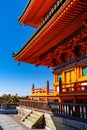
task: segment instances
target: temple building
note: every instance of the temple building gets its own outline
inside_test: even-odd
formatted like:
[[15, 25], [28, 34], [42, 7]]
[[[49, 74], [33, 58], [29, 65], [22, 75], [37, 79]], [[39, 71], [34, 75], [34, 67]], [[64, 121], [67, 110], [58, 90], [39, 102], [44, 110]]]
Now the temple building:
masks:
[[30, 64], [34, 64], [37, 66], [45, 66], [50, 67], [53, 69], [54, 79], [53, 85], [55, 90], [51, 91], [50, 92], [50, 88], [49, 83], [48, 81], [45, 90], [41, 88], [35, 88], [33, 84], [32, 88], [32, 92], [30, 96], [31, 100], [35, 100], [37, 98], [38, 101], [44, 101], [48, 102], [49, 101], [64, 102], [83, 103], [87, 103], [87, 0], [29, 0], [29, 1], [21, 16], [20, 16], [18, 20], [19, 20], [20, 24], [27, 25], [31, 26], [36, 28], [36, 32], [20, 50], [20, 51], [13, 56], [15, 60], [15, 61], [22, 62], [26, 62]]

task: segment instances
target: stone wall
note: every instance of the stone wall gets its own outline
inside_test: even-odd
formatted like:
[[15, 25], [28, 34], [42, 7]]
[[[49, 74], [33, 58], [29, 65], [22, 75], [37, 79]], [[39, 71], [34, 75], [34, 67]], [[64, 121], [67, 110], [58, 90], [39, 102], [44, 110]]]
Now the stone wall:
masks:
[[31, 110], [26, 108], [20, 107], [16, 107], [16, 108], [18, 112], [18, 114], [19, 114], [24, 117], [25, 116], [29, 113], [31, 112]]
[[58, 117], [51, 115], [47, 114], [43, 114], [45, 115], [46, 125], [46, 127], [44, 127], [48, 130], [87, 130], [87, 124], [85, 123], [81, 123], [83, 122], [76, 121], [69, 119]]

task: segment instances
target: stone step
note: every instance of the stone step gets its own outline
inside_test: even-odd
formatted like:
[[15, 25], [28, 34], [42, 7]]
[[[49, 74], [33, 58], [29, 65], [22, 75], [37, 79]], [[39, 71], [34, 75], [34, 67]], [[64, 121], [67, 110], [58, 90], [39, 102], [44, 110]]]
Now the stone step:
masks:
[[24, 119], [26, 120], [22, 123], [25, 125], [30, 128], [32, 128], [33, 123], [31, 121], [27, 119]]
[[36, 118], [31, 118], [33, 117], [29, 116], [26, 118], [32, 122], [32, 123], [36, 121]]
[[40, 116], [42, 116], [35, 113], [31, 113], [30, 116], [31, 117], [36, 119]]
[[24, 124], [28, 127], [30, 128], [34, 128], [42, 125], [43, 114], [39, 112], [35, 111], [32, 111], [32, 112], [26, 115], [22, 120], [23, 124]]

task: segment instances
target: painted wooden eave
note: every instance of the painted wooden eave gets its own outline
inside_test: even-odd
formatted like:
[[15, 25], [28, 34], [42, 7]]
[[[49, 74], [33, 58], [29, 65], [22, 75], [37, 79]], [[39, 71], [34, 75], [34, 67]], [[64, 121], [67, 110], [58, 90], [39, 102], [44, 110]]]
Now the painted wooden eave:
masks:
[[22, 14], [19, 18], [20, 19], [18, 19], [21, 24], [23, 24], [35, 27], [37, 28], [41, 23], [46, 16], [47, 14], [56, 2], [58, 0], [30, 0], [24, 10]]
[[[45, 25], [42, 29], [37, 32], [33, 38], [29, 40], [25, 46], [14, 56], [16, 62], [17, 61], [21, 61], [37, 65], [40, 61], [40, 56], [45, 53], [50, 49], [52, 48], [61, 42], [66, 38], [73, 34], [73, 33], [83, 26], [85, 19], [86, 21], [87, 11], [87, 4], [86, 0], [82, 1], [78, 0], [73, 0], [73, 2], [71, 1], [65, 2], [64, 4]], [[47, 61], [44, 61], [44, 63], [40, 63], [40, 65], [46, 65], [45, 62]]]

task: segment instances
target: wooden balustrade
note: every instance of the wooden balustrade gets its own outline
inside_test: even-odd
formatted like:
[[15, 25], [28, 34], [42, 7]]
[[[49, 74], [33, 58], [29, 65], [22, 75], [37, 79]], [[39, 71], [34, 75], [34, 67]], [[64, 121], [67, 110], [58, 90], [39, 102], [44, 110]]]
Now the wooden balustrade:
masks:
[[51, 112], [56, 116], [60, 116], [65, 118], [69, 118], [80, 121], [85, 122], [87, 122], [87, 104], [80, 104], [66, 103], [52, 102], [47, 102], [49, 103], [38, 101], [23, 100], [21, 100], [20, 99], [19, 104], [22, 108], [22, 106], [26, 106], [28, 108], [39, 109], [37, 110], [43, 111], [45, 110]]
[[87, 80], [85, 81], [81, 81], [75, 82], [64, 84], [62, 84], [60, 89], [59, 93], [63, 93], [61, 94], [66, 93], [80, 93], [87, 92]]
[[[32, 94], [37, 94], [41, 93], [42, 94], [46, 94], [46, 90], [41, 88], [34, 88], [34, 91], [33, 89]], [[49, 89], [49, 94], [51, 94], [55, 91], [53, 89]]]
[[55, 114], [53, 115], [65, 117], [77, 120], [84, 122], [87, 122], [87, 104], [80, 104], [66, 103], [51, 102], [49, 102], [49, 107], [50, 105], [51, 111]]
[[31, 92], [34, 94], [39, 93], [46, 93], [46, 90], [42, 88], [34, 88], [35, 89]]
[[19, 103], [20, 104], [18, 105], [25, 106], [28, 108], [33, 108], [37, 109], [50, 111], [50, 106], [49, 108], [48, 103], [39, 101], [35, 101], [27, 100], [20, 100]]

